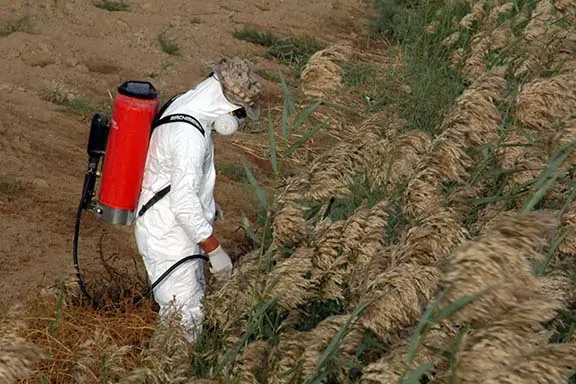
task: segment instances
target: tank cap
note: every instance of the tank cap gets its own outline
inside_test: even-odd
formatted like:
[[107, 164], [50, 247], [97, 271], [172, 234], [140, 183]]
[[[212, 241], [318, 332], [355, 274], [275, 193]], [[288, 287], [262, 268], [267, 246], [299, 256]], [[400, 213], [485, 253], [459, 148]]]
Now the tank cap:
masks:
[[147, 81], [128, 80], [121, 84], [118, 88], [118, 92], [124, 95], [134, 97], [140, 99], [153, 99], [157, 98], [157, 91], [151, 83]]

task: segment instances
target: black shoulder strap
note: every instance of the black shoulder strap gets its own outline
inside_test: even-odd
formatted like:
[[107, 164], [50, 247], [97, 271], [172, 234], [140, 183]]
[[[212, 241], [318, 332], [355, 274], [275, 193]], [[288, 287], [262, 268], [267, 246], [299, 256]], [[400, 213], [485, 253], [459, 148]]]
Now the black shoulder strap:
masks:
[[193, 126], [205, 137], [205, 131], [201, 124], [197, 119], [192, 116], [184, 114], [171, 114], [154, 121], [152, 126], [152, 130], [161, 125], [173, 122], [180, 122], [187, 123]]
[[167, 194], [170, 190], [170, 185], [168, 185], [156, 193], [147, 203], [143, 205], [141, 209], [138, 213], [138, 217], [142, 216], [145, 212], [149, 209], [157, 202]]
[[155, 128], [161, 125], [173, 122], [182, 122], [190, 124], [196, 128], [204, 137], [205, 135], [205, 131], [201, 124], [197, 119], [192, 116], [185, 114], [173, 114], [166, 116], [162, 117], [162, 116], [171, 104], [179, 97], [184, 93], [181, 93], [174, 96], [163, 105], [160, 109], [156, 115], [156, 117], [153, 121], [151, 129], [151, 135]]
[[[193, 126], [205, 137], [205, 131], [200, 122], [192, 116], [184, 114], [173, 114], [161, 117], [167, 109], [181, 94], [177, 94], [171, 98], [168, 102], [166, 102], [158, 112], [152, 124], [151, 131], [151, 135], [155, 128], [161, 125], [173, 122], [182, 122], [187, 123]], [[138, 217], [142, 216], [149, 209], [157, 202], [170, 192], [170, 184], [159, 191], [146, 203], [142, 207], [138, 213]]]

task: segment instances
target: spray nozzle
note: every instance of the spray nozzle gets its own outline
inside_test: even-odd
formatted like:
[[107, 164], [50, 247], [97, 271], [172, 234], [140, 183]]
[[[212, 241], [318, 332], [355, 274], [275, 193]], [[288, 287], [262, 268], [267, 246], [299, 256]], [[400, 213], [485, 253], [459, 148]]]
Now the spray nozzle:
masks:
[[110, 120], [104, 113], [98, 112], [92, 118], [87, 148], [87, 152], [91, 162], [95, 161], [98, 162], [100, 158], [105, 154], [109, 131]]
[[98, 112], [92, 117], [91, 125], [87, 147], [87, 151], [89, 158], [89, 162], [85, 177], [85, 181], [84, 192], [82, 198], [82, 205], [84, 209], [92, 209], [92, 199], [94, 195], [95, 185], [97, 176], [97, 170], [101, 159], [105, 153], [108, 139], [110, 120], [104, 113]]

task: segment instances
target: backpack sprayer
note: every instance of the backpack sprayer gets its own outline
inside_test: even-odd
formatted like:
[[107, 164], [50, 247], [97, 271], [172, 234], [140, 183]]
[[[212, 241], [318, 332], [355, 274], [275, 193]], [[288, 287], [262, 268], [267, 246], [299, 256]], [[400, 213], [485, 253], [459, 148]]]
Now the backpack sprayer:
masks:
[[[159, 100], [157, 91], [151, 83], [146, 81], [127, 81], [118, 86], [118, 93], [113, 102], [111, 119], [101, 112], [96, 113], [92, 118], [87, 147], [88, 158], [88, 167], [85, 176], [80, 204], [77, 211], [73, 244], [73, 259], [78, 283], [83, 294], [94, 306], [99, 306], [87, 290], [81, 276], [78, 259], [78, 246], [81, 215], [84, 210], [92, 211], [105, 222], [112, 225], [130, 225], [153, 204], [169, 192], [169, 186], [158, 193], [136, 214], [150, 137], [154, 128], [169, 122], [177, 121], [191, 124], [204, 135], [204, 130], [199, 122], [190, 115], [175, 114], [161, 118], [165, 110], [179, 95], [174, 96], [159, 110]], [[192, 255], [183, 258], [173, 265], [152, 284], [144, 294], [134, 297], [135, 304], [151, 293], [154, 288], [181, 264], [187, 261], [200, 258], [208, 261], [204, 255]], [[97, 200], [93, 201], [95, 196], [96, 180], [101, 177]], [[101, 164], [101, 172], [97, 171]]]

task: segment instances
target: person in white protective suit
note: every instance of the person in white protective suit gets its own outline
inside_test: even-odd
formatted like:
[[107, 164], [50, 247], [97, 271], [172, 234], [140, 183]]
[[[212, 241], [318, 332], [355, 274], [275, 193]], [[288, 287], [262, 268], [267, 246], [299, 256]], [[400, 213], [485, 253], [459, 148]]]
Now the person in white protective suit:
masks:
[[[201, 254], [207, 255], [212, 275], [219, 280], [226, 279], [232, 272], [232, 261], [220, 244], [213, 232], [213, 225], [219, 209], [214, 199], [215, 173], [213, 144], [211, 133], [215, 131], [220, 134], [229, 135], [241, 128], [246, 117], [256, 121], [259, 117], [258, 101], [261, 96], [261, 85], [245, 60], [236, 58], [221, 60], [208, 65], [214, 72], [194, 88], [172, 99], [160, 117], [176, 114], [183, 114], [193, 117], [200, 127], [178, 121], [165, 123], [155, 128], [151, 136], [139, 202], [138, 211], [168, 184], [170, 188], [167, 194], [158, 200], [136, 220], [135, 233], [138, 250], [142, 256], [150, 280], [154, 281], [176, 262], [189, 255]], [[179, 311], [182, 323], [188, 330], [187, 339], [192, 343], [201, 330], [204, 317], [201, 306], [205, 285], [202, 259], [195, 259], [182, 264], [153, 289], [154, 297], [160, 308], [160, 321], [173, 303]]]

